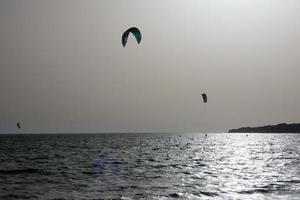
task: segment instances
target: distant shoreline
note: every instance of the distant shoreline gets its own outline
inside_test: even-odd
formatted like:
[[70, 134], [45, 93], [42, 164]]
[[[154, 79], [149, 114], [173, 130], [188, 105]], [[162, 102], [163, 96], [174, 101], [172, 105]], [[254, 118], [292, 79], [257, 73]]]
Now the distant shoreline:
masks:
[[230, 133], [300, 133], [300, 123], [294, 123], [290, 124], [282, 123], [281, 124], [273, 125], [269, 125], [257, 127], [243, 127], [236, 129], [231, 129], [227, 132]]

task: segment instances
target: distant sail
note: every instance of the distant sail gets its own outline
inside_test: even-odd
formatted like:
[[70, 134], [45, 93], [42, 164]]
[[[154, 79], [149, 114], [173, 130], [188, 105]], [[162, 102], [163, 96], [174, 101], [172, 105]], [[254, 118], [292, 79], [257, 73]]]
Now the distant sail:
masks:
[[17, 124], [18, 129], [21, 129], [21, 126], [19, 122]]
[[125, 47], [128, 39], [129, 33], [132, 33], [135, 37], [137, 41], [138, 45], [141, 41], [142, 37], [141, 33], [139, 29], [135, 27], [132, 27], [130, 28], [123, 33], [122, 37], [122, 41], [123, 47]]
[[207, 96], [204, 92], [202, 95], [204, 103], [208, 102], [207, 101]]

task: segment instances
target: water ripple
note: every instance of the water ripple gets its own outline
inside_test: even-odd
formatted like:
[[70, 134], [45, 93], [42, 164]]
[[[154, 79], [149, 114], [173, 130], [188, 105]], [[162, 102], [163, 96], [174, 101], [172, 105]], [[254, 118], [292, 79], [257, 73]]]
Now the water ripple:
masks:
[[185, 134], [180, 135], [156, 134], [141, 135], [135, 134], [124, 134], [79, 135], [0, 135], [0, 199], [132, 199], [300, 199], [300, 135], [294, 134], [289, 135], [277, 134], [251, 134], [246, 138], [244, 134], [209, 134], [207, 138], [202, 134]]

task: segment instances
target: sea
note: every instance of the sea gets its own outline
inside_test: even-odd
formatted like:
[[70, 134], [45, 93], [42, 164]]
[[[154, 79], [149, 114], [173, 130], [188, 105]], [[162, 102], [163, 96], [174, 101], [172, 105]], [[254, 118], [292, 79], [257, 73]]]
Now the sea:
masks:
[[130, 133], [122, 134], [36, 134], [0, 135], [0, 199], [30, 199], [63, 200], [84, 199], [88, 200], [117, 199], [123, 200], [140, 199], [238, 199], [244, 200], [273, 199], [300, 200], [300, 134], [263, 134], [229, 133], [208, 134], [196, 133], [177, 134], [165, 133]]

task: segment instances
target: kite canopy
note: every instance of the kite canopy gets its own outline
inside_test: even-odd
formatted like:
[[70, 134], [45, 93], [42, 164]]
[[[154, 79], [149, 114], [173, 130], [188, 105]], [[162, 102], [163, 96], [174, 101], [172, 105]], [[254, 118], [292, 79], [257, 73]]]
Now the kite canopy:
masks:
[[204, 92], [202, 95], [204, 103], [208, 102], [207, 101], [207, 96]]
[[17, 126], [19, 130], [21, 127], [21, 126], [19, 122], [17, 122]]
[[141, 33], [138, 28], [134, 27], [132, 27], [130, 28], [123, 33], [122, 37], [122, 41], [123, 47], [125, 47], [128, 39], [129, 33], [132, 33], [135, 37], [138, 43], [139, 44], [142, 38]]

